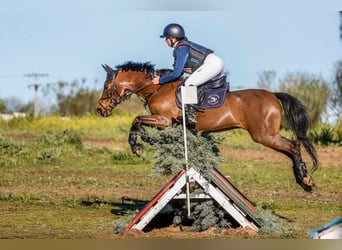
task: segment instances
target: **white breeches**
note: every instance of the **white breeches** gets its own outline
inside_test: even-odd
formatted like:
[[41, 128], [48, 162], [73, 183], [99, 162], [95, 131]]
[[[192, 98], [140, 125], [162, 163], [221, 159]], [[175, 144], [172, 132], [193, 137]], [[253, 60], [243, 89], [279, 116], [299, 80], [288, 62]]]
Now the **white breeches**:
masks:
[[189, 85], [198, 86], [210, 80], [220, 76], [223, 72], [224, 68], [224, 64], [221, 58], [213, 54], [209, 54], [204, 61], [204, 63], [195, 71], [191, 74], [185, 82], [185, 86], [191, 86]]

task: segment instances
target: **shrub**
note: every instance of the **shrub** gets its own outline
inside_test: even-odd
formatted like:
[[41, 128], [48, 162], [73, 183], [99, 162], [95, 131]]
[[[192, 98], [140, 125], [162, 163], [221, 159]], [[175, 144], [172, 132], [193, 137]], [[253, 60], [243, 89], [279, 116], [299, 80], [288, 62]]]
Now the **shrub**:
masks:
[[0, 156], [1, 154], [0, 161], [0, 166], [2, 167], [15, 166], [21, 165], [26, 162], [31, 155], [28, 149], [25, 145], [24, 143], [11, 142], [11, 141], [5, 139], [0, 137]]
[[[179, 172], [181, 168], [185, 168], [186, 164], [185, 160], [183, 127], [179, 125], [171, 128], [167, 128], [163, 130], [149, 134], [148, 136], [153, 137], [154, 141], [153, 148], [155, 151], [155, 156], [156, 162], [153, 168], [154, 173], [164, 175], [175, 174]], [[216, 138], [210, 134], [204, 133], [200, 133], [195, 134], [190, 131], [187, 132], [188, 164], [189, 168], [194, 167], [200, 170], [205, 174], [214, 167], [218, 167], [218, 163], [223, 160], [218, 154], [219, 150], [217, 145], [222, 142], [224, 138]]]
[[337, 144], [341, 142], [341, 134], [339, 134], [339, 132], [338, 127], [328, 124], [320, 124], [308, 132], [309, 138], [311, 138], [314, 143], [322, 146], [326, 146], [332, 144]]
[[342, 145], [342, 119], [340, 119], [336, 126], [336, 139], [339, 145]]
[[291, 229], [284, 226], [284, 223], [288, 221], [287, 220], [278, 216], [271, 210], [267, 208], [264, 204], [260, 203], [257, 206], [257, 213], [258, 221], [260, 222], [261, 226], [259, 230], [260, 235], [261, 234], [279, 234], [288, 233], [292, 230]]
[[150, 163], [150, 160], [144, 157], [140, 158], [138, 157], [129, 150], [125, 150], [123, 151], [116, 151], [112, 153], [111, 158], [114, 163], [120, 163], [133, 164]]
[[174, 207], [174, 213], [173, 224], [177, 225], [181, 224], [185, 221], [189, 220], [191, 225], [189, 230], [193, 232], [201, 232], [213, 227], [215, 227], [216, 233], [220, 233], [224, 228], [229, 228], [233, 226], [232, 222], [230, 221], [230, 217], [217, 203], [212, 200], [204, 201], [199, 202], [193, 201], [191, 204], [191, 210], [192, 212], [190, 218], [187, 218], [187, 211], [185, 203], [181, 208]]
[[83, 147], [81, 138], [79, 132], [76, 131], [72, 129], [67, 129], [65, 130], [60, 132], [58, 131], [54, 133], [50, 134], [45, 134], [41, 136], [38, 138], [38, 142], [52, 146], [60, 146], [71, 145], [79, 149]]

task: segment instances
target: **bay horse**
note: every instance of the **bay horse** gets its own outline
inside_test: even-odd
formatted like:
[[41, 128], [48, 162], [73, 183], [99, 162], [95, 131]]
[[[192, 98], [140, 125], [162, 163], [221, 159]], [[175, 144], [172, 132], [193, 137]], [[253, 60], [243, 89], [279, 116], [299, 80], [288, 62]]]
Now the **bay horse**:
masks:
[[[302, 144], [313, 161], [312, 172], [316, 171], [318, 164], [317, 154], [314, 147], [307, 136], [308, 122], [308, 116], [305, 106], [296, 98], [286, 93], [275, 92], [259, 89], [246, 89], [228, 92], [223, 103], [220, 107], [207, 109], [197, 113], [197, 122], [193, 131], [216, 132], [239, 128], [246, 130], [254, 141], [282, 153], [291, 159], [293, 164], [293, 172], [297, 183], [306, 191], [311, 191], [315, 183], [312, 177], [307, 175], [306, 165], [302, 159], [300, 147]], [[151, 114], [136, 117], [132, 123], [128, 140], [133, 154], [140, 156], [142, 147], [137, 141], [137, 135], [141, 136], [142, 141], [151, 143], [151, 138], [142, 135], [144, 130], [143, 125], [163, 129], [181, 122], [182, 110], [176, 106], [176, 89], [183, 79], [179, 79], [173, 82], [163, 85], [152, 85], [152, 78], [156, 75], [165, 74], [165, 70], [155, 70], [153, 65], [148, 62], [144, 63], [127, 62], [117, 66], [115, 70], [107, 65], [102, 65], [107, 74], [102, 95], [97, 106], [97, 112], [102, 116], [106, 117], [111, 115], [113, 110], [117, 105], [126, 100], [133, 94], [137, 95], [147, 106]], [[289, 126], [296, 136], [295, 140], [288, 139], [280, 135], [280, 128], [283, 112]]]

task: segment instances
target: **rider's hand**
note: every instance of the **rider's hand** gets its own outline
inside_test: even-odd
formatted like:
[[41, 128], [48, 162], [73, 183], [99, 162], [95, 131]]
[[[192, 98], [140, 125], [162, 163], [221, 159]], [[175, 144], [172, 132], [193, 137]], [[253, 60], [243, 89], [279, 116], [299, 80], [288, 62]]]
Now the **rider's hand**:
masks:
[[156, 76], [152, 79], [152, 83], [155, 84], [159, 84], [159, 82], [160, 76]]

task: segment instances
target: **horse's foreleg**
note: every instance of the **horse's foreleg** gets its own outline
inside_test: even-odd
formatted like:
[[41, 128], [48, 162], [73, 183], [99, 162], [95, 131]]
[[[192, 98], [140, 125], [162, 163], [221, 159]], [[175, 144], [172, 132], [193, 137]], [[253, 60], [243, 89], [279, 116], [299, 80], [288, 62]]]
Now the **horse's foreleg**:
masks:
[[130, 129], [129, 138], [128, 136], [128, 141], [131, 147], [132, 153], [136, 154], [136, 155], [140, 156], [141, 150], [141, 145], [137, 143], [137, 136], [141, 130], [142, 128], [140, 123], [139, 120], [138, 121], [137, 118], [133, 121], [131, 128]]
[[171, 125], [167, 118], [164, 117], [159, 115], [151, 115], [149, 116], [139, 116], [135, 118], [132, 124], [128, 140], [131, 147], [132, 153], [136, 154], [138, 156], [142, 155], [141, 154], [142, 148], [141, 144], [137, 143], [137, 138], [139, 134], [141, 138], [144, 142], [146, 142], [151, 144], [153, 143], [153, 139], [145, 134], [142, 126], [144, 125], [161, 129], [163, 129]]

